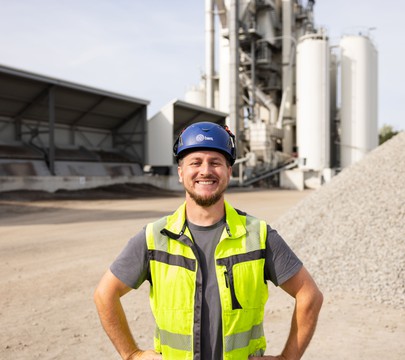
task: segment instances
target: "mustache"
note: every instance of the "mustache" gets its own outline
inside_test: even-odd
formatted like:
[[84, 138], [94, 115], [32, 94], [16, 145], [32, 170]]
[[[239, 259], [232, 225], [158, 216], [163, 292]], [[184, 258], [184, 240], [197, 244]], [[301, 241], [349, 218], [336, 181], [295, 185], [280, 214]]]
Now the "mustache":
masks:
[[202, 179], [210, 179], [214, 180], [218, 178], [217, 177], [212, 175], [213, 174], [209, 174], [205, 175], [200, 175], [199, 178]]
[[201, 176], [197, 179], [195, 180], [197, 181], [206, 180], [210, 180], [217, 181], [217, 178], [213, 176], [207, 175], [209, 176]]

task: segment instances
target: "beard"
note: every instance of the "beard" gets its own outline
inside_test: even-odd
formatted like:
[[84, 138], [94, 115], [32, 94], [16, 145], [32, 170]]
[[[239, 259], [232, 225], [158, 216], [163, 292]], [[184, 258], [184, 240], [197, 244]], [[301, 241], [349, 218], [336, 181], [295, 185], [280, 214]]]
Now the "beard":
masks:
[[[217, 189], [211, 193], [202, 195], [200, 194], [194, 189], [186, 183], [183, 184], [184, 188], [191, 199], [198, 205], [202, 207], [209, 207], [215, 204], [223, 198], [223, 195], [226, 190], [228, 186], [228, 182], [220, 182], [220, 183]], [[204, 180], [217, 180], [209, 176], [205, 177], [204, 176]]]
[[202, 207], [209, 207], [217, 203], [222, 197], [225, 191], [225, 189], [221, 191], [216, 192], [208, 196], [201, 196], [190, 190], [186, 189], [186, 190], [190, 197], [191, 198], [196, 202], [196, 204]]

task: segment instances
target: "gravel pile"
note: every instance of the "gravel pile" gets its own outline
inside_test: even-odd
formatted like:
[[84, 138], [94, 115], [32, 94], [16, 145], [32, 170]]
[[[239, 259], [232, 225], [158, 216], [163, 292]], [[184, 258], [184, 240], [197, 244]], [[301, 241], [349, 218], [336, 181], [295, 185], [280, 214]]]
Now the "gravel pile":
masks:
[[361, 161], [345, 169], [329, 183], [306, 198], [272, 225], [278, 230], [304, 262], [324, 291], [347, 291], [366, 296], [381, 303], [389, 304], [401, 308], [405, 308], [405, 153], [405, 132], [401, 132], [389, 141], [372, 151]]

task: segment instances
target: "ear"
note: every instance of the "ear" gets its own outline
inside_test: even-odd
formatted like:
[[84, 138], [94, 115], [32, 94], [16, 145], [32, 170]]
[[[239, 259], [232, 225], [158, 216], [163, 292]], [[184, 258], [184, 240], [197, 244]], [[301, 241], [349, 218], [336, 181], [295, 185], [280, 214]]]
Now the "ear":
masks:
[[232, 175], [232, 166], [228, 166], [228, 179], [230, 179]]
[[178, 166], [177, 171], [178, 169], [179, 182], [182, 183], [183, 181], [183, 174], [181, 166]]

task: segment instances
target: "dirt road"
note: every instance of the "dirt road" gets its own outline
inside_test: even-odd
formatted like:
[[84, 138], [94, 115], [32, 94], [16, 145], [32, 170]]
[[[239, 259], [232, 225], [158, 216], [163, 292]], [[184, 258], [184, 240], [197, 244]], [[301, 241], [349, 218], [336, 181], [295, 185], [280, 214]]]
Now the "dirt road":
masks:
[[[0, 200], [0, 324], [0, 359], [115, 359], [119, 358], [100, 326], [92, 298], [93, 291], [100, 277], [130, 237], [147, 223], [175, 209], [182, 201], [182, 197], [169, 197], [165, 196], [134, 199], [74, 200], [45, 200], [39, 202]], [[304, 359], [402, 359], [405, 352], [405, 312], [344, 294], [331, 293], [325, 295], [325, 303], [316, 335]], [[235, 206], [271, 222], [309, 193], [303, 192], [270, 190], [250, 192], [231, 192], [226, 198]], [[279, 290], [271, 286], [271, 293], [266, 312], [266, 332], [268, 339], [268, 353], [276, 353], [281, 350], [289, 325], [289, 320], [293, 305], [292, 301]], [[151, 347], [154, 325], [149, 310], [147, 286], [142, 286], [139, 291], [130, 292], [123, 300], [133, 332], [141, 346]]]

